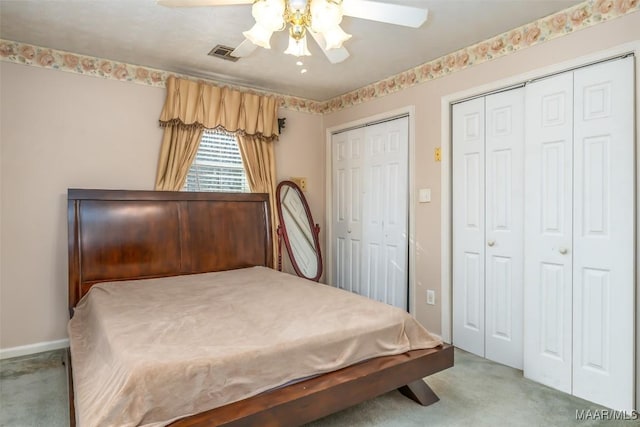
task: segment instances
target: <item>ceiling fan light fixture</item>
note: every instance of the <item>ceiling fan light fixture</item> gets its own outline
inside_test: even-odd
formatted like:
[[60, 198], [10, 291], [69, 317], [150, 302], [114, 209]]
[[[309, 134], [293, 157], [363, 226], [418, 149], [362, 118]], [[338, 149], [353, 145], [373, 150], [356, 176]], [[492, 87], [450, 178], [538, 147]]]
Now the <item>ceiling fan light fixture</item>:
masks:
[[283, 30], [286, 24], [284, 18], [285, 6], [285, 0], [256, 0], [252, 7], [252, 15], [257, 23], [261, 25], [266, 29], [273, 31]]
[[298, 56], [306, 56], [310, 54], [306, 46], [306, 33], [311, 34], [329, 61], [334, 64], [342, 62], [350, 56], [348, 51], [343, 47], [343, 43], [351, 38], [340, 26], [344, 16], [363, 19], [414, 28], [419, 28], [427, 21], [428, 9], [423, 6], [407, 6], [396, 4], [398, 0], [241, 0], [155, 0], [160, 4], [169, 7], [192, 6], [218, 6], [236, 4], [252, 4], [252, 14], [256, 24], [249, 30], [242, 33], [247, 38], [232, 52], [234, 56], [241, 57], [247, 56], [259, 46], [270, 50], [270, 39], [274, 32], [289, 29], [290, 41], [286, 53]]
[[306, 56], [312, 56], [308, 49], [307, 44], [306, 34], [301, 37], [301, 38], [297, 39], [290, 35], [289, 40], [289, 44], [287, 50], [283, 53], [292, 55], [297, 57]]
[[310, 6], [311, 22], [313, 31], [322, 33], [341, 23], [343, 15], [342, 7], [340, 2], [333, 0], [313, 0]]
[[271, 49], [270, 43], [270, 39], [274, 31], [269, 30], [259, 23], [256, 23], [250, 30], [243, 32], [244, 37], [245, 37], [252, 43], [263, 48], [267, 49]]
[[307, 6], [307, 0], [288, 0], [288, 6], [290, 10], [295, 11], [304, 12]]
[[336, 25], [331, 28], [322, 32], [326, 43], [326, 49], [338, 49], [342, 47], [343, 43], [351, 38], [352, 36], [344, 31], [339, 25]]

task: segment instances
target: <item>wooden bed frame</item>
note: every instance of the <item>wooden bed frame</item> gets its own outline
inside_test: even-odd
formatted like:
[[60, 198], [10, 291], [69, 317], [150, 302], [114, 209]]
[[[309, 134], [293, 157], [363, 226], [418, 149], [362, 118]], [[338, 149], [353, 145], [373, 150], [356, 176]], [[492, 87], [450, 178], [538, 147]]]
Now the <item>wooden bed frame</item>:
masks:
[[[172, 276], [234, 269], [252, 266], [273, 267], [272, 240], [268, 195], [254, 193], [242, 194], [69, 189], [68, 194], [69, 310], [72, 317], [74, 307], [96, 282]], [[411, 351], [403, 354], [376, 358], [352, 366], [175, 421], [171, 426], [293, 426], [312, 421], [395, 389], [423, 405], [434, 403], [439, 399], [421, 378], [453, 366], [453, 347], [445, 345], [432, 349]], [[75, 427], [75, 415], [71, 366], [69, 362], [69, 396], [71, 425]]]

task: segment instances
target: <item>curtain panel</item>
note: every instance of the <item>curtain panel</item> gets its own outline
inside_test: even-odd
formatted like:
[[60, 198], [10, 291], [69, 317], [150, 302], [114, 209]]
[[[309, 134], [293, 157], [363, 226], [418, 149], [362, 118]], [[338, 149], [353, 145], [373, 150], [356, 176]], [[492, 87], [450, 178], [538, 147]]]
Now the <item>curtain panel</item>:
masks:
[[204, 129], [203, 127], [183, 127], [177, 125], [165, 126], [157, 170], [155, 189], [167, 191], [177, 191], [181, 190], [185, 183], [189, 169], [195, 159], [199, 145]]
[[274, 268], [277, 264], [278, 247], [277, 242], [277, 229], [279, 220], [277, 215], [276, 184], [275, 153], [274, 144], [264, 140], [259, 137], [247, 135], [237, 135], [241, 155], [245, 168], [249, 185], [252, 192], [264, 193], [268, 193], [270, 202], [271, 212], [272, 240], [274, 259]]

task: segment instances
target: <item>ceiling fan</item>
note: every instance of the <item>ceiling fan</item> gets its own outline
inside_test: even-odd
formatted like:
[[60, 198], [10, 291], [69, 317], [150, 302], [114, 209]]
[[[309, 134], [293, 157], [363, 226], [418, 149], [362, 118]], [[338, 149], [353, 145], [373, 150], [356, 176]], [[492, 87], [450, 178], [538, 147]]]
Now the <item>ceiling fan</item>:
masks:
[[170, 7], [189, 7], [252, 4], [252, 14], [256, 22], [250, 30], [242, 32], [246, 39], [231, 53], [236, 57], [247, 57], [259, 46], [270, 49], [270, 39], [273, 32], [289, 29], [289, 46], [285, 53], [297, 56], [309, 56], [306, 35], [310, 33], [332, 64], [340, 63], [349, 57], [349, 53], [343, 45], [351, 36], [343, 31], [340, 25], [343, 15], [375, 21], [416, 28], [420, 27], [426, 21], [428, 13], [428, 9], [366, 0], [156, 0], [159, 5]]

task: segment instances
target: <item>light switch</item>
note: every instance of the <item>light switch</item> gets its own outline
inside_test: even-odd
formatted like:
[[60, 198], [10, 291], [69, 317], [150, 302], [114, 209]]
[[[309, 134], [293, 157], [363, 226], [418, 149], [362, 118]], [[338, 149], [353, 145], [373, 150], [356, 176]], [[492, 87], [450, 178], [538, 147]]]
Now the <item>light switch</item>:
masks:
[[433, 290], [427, 290], [427, 304], [431, 305], [435, 305], [435, 291]]
[[419, 202], [422, 203], [426, 203], [431, 202], [431, 191], [430, 187], [425, 189], [420, 189], [419, 192]]

